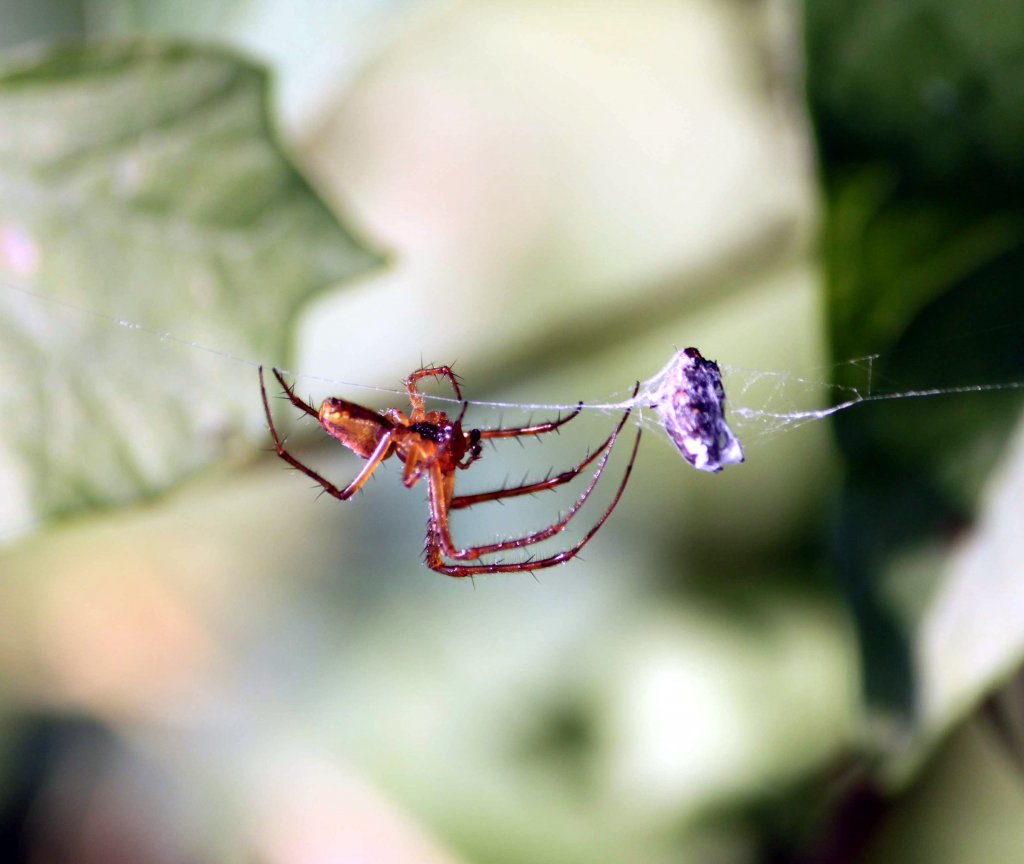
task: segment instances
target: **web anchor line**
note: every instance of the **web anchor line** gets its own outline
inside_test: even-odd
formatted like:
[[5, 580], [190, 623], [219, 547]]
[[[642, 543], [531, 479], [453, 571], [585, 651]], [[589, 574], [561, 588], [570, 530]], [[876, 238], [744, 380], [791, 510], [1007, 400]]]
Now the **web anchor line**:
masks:
[[[719, 365], [702, 357], [695, 347], [679, 350], [657, 374], [642, 384], [638, 393], [621, 400], [578, 403], [465, 400], [468, 404], [482, 408], [527, 411], [568, 412], [578, 410], [616, 412], [636, 408], [635, 422], [645, 423], [644, 409], [655, 409], [661, 425], [682, 456], [700, 470], [717, 471], [724, 465], [742, 461], [743, 449], [725, 419], [725, 396]], [[1024, 390], [1024, 381], [913, 389], [873, 394], [874, 364], [879, 354], [852, 359], [847, 364], [866, 366], [867, 392], [862, 394], [856, 387], [842, 386], [838, 389], [854, 394], [841, 402], [822, 408], [782, 411], [742, 406], [730, 408], [732, 416], [744, 421], [764, 424], [768, 434], [820, 420], [867, 403], [968, 394]], [[0, 282], [0, 286], [39, 302], [45, 303], [174, 345], [209, 354], [256, 370], [264, 363], [156, 328], [7, 282]], [[731, 380], [738, 379], [742, 395], [760, 382], [778, 375], [783, 381], [824, 388], [834, 385], [797, 376], [726, 366]], [[390, 395], [404, 396], [404, 388], [378, 386], [281, 369], [290, 377], [332, 387], [357, 389]], [[438, 403], [461, 404], [462, 399], [425, 393], [422, 398]]]
[[801, 410], [789, 412], [777, 412], [741, 407], [734, 409], [733, 413], [746, 419], [757, 419], [766, 418], [783, 421], [791, 421], [794, 427], [808, 421], [825, 419], [833, 415], [865, 403], [881, 402], [989, 392], [1003, 392], [1024, 389], [1024, 381], [988, 384], [964, 385], [950, 387], [914, 389], [889, 393], [859, 395], [826, 408]]

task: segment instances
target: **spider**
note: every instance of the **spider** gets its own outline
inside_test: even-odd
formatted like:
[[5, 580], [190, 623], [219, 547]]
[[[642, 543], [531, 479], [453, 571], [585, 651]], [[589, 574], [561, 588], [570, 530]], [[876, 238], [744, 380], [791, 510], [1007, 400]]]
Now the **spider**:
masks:
[[[380, 413], [338, 398], [326, 398], [318, 411], [297, 396], [278, 369], [271, 370], [290, 402], [317, 420], [324, 430], [366, 461], [353, 480], [344, 488], [338, 487], [288, 452], [275, 425], [268, 399], [262, 366], [259, 371], [262, 402], [278, 457], [316, 481], [330, 495], [344, 502], [358, 491], [382, 462], [394, 454], [404, 463], [403, 484], [409, 489], [425, 476], [427, 481], [429, 510], [425, 549], [427, 566], [453, 578], [505, 572], [528, 572], [564, 563], [577, 556], [607, 520], [621, 498], [635, 462], [641, 434], [639, 428], [624, 475], [610, 504], [597, 521], [576, 544], [551, 555], [518, 561], [482, 560], [495, 554], [536, 544], [561, 532], [590, 498], [606, 466], [612, 450], [633, 409], [628, 407], [603, 444], [572, 468], [536, 482], [466, 495], [455, 495], [456, 471], [467, 469], [481, 457], [483, 440], [536, 436], [557, 430], [582, 413], [582, 401], [570, 414], [552, 421], [518, 427], [465, 430], [461, 423], [469, 403], [463, 401], [458, 379], [449, 366], [431, 366], [415, 371], [404, 381], [412, 412], [407, 416], [395, 407]], [[596, 460], [597, 465], [586, 488], [570, 508], [549, 526], [520, 537], [476, 546], [458, 547], [450, 536], [450, 511], [555, 488], [572, 480]], [[446, 378], [463, 406], [454, 421], [443, 411], [427, 411], [417, 385], [423, 378]]]

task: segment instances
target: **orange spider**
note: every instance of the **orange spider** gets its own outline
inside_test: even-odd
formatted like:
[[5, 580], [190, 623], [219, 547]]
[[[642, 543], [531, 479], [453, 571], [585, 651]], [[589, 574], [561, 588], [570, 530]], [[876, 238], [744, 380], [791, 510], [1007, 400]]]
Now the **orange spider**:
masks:
[[[536, 482], [468, 495], [454, 495], [456, 470], [468, 468], [481, 457], [482, 440], [540, 435], [558, 429], [580, 414], [583, 402], [565, 418], [523, 427], [464, 430], [461, 422], [468, 405], [464, 400], [458, 417], [452, 421], [444, 411], [426, 411], [416, 383], [424, 377], [447, 377], [459, 401], [463, 399], [457, 378], [449, 366], [419, 368], [404, 381], [412, 411], [408, 417], [395, 407], [381, 413], [341, 399], [327, 398], [318, 411], [295, 395], [294, 388], [286, 383], [279, 369], [272, 372], [294, 406], [317, 419], [323, 429], [367, 462], [346, 487], [339, 488], [289, 453], [274, 424], [261, 366], [259, 372], [262, 400], [278, 456], [317, 482], [328, 494], [343, 501], [353, 496], [383, 461], [395, 454], [404, 465], [403, 485], [412, 487], [422, 478], [427, 478], [429, 513], [426, 541], [426, 563], [431, 569], [457, 578], [487, 573], [532, 571], [564, 563], [575, 557], [605, 523], [622, 495], [634, 465], [641, 434], [639, 429], [622, 479], [612, 501], [599, 519], [575, 545], [549, 556], [517, 561], [480, 561], [486, 556], [536, 544], [561, 532], [591, 496], [607, 464], [614, 445], [632, 410], [627, 408], [615, 428], [602, 445], [573, 468]], [[486, 502], [530, 494], [567, 483], [595, 460], [600, 460], [588, 484], [574, 504], [559, 519], [547, 527], [518, 538], [461, 548], [452, 541], [449, 523], [450, 512]]]

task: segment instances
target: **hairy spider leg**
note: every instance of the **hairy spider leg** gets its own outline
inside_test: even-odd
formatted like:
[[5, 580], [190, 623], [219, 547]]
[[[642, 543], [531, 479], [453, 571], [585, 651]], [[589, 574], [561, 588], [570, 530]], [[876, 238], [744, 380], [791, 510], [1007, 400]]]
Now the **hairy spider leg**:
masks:
[[[469, 403], [463, 399], [457, 376], [449, 365], [422, 368], [413, 373], [405, 380], [408, 396], [413, 407], [413, 413], [425, 414], [423, 398], [415, 383], [425, 377], [447, 377], [458, 399], [464, 401], [457, 422], [461, 422]], [[581, 414], [584, 403], [580, 401], [575, 409], [565, 417], [552, 421], [519, 427], [489, 429], [479, 430], [481, 439], [516, 437], [541, 434], [555, 430]]]
[[518, 427], [487, 429], [480, 430], [480, 439], [490, 439], [538, 435], [556, 430], [581, 414], [584, 404], [581, 400], [575, 409], [563, 418], [542, 423]]
[[[602, 454], [598, 467], [585, 490], [563, 517], [548, 527], [516, 539], [460, 549], [455, 546], [451, 536], [448, 515], [451, 489], [438, 467], [433, 466], [429, 484], [431, 520], [428, 526], [427, 549], [427, 563], [431, 569], [455, 577], [463, 577], [490, 573], [531, 571], [559, 565], [575, 558], [608, 519], [620, 500], [633, 470], [643, 429], [638, 430], [623, 477], [611, 502], [595, 525], [574, 546], [549, 556], [525, 561], [472, 564], [450, 564], [444, 561], [445, 557], [456, 560], [475, 560], [484, 555], [536, 544], [561, 532], [591, 496], [607, 464], [616, 441], [633, 409], [629, 407], [604, 445], [595, 452]], [[639, 381], [634, 390], [634, 399], [639, 389]]]
[[[318, 411], [309, 404], [297, 396], [294, 391], [294, 384], [290, 385], [285, 381], [281, 372], [277, 368], [273, 368], [272, 372], [289, 399], [295, 406], [314, 417], [318, 417]], [[259, 374], [261, 386], [264, 396], [264, 403], [266, 406], [266, 394], [264, 384], [263, 371], [263, 367], [259, 366]]]
[[484, 502], [531, 494], [553, 488], [568, 482], [580, 474], [582, 470], [600, 456], [605, 449], [612, 441], [614, 432], [589, 456], [572, 468], [536, 482], [486, 492], [456, 496], [452, 497], [449, 503], [449, 510], [464, 509]]
[[[530, 494], [559, 486], [578, 476], [581, 470], [598, 458], [617, 433], [613, 433], [592, 454], [573, 468], [538, 482], [481, 493], [452, 497], [449, 503], [450, 510], [467, 508], [488, 501]], [[480, 439], [513, 437], [542, 434], [556, 430], [582, 413], [584, 403], [580, 401], [575, 409], [569, 414], [554, 421], [520, 427], [478, 430]]]
[[[393, 442], [392, 429], [386, 428], [377, 444], [356, 476], [345, 488], [341, 489], [318, 473], [301, 462], [286, 449], [274, 422], [266, 390], [262, 366], [259, 366], [259, 373], [262, 401], [277, 455], [293, 467], [299, 470], [318, 483], [328, 494], [342, 501], [347, 500], [361, 488], [380, 464], [390, 453]], [[287, 385], [279, 371], [275, 368], [273, 373], [286, 392], [293, 404], [315, 417], [320, 418], [318, 412], [294, 394], [293, 389]], [[381, 419], [382, 429], [385, 421]]]
[[463, 397], [458, 383], [458, 379], [451, 367], [446, 365], [422, 368], [416, 371], [406, 378], [405, 383], [409, 400], [413, 408], [413, 415], [420, 416], [425, 413], [423, 397], [418, 390], [416, 382], [425, 377], [447, 377], [457, 397], [461, 402]]
[[[582, 399], [573, 411], [564, 417], [551, 421], [519, 427], [484, 429], [470, 429], [471, 444], [475, 445], [481, 440], [539, 435], [556, 430], [581, 414], [584, 404]], [[481, 452], [475, 451], [466, 461], [458, 463], [457, 467], [463, 469], [467, 468], [481, 457]], [[455, 424], [460, 427], [469, 405], [469, 401], [463, 401], [461, 409]], [[594, 459], [601, 448], [591, 457], [577, 468], [580, 469]], [[440, 374], [453, 374], [449, 367], [438, 367], [438, 371], [447, 370]], [[457, 384], [453, 379], [453, 388], [460, 399], [461, 393]], [[528, 490], [517, 494], [529, 494]], [[462, 503], [460, 507], [471, 506]]]
[[[560, 532], [581, 508], [594, 490], [610, 456], [612, 448], [633, 409], [628, 408], [607, 440], [583, 464], [587, 464], [600, 454], [602, 457], [592, 479], [580, 497], [564, 515], [561, 519], [546, 528], [517, 539], [470, 547], [464, 550], [456, 550], [449, 534], [442, 537], [445, 555], [458, 559], [471, 559], [487, 554], [537, 543]], [[529, 494], [532, 486], [547, 488], [566, 482], [577, 473], [571, 469], [564, 474], [570, 475], [564, 480], [557, 478], [507, 490], [497, 490], [498, 497], [503, 497], [503, 493], [508, 492], [508, 497], [519, 494]], [[446, 509], [451, 509], [451, 495], [445, 495]], [[487, 496], [495, 493], [482, 493]]]

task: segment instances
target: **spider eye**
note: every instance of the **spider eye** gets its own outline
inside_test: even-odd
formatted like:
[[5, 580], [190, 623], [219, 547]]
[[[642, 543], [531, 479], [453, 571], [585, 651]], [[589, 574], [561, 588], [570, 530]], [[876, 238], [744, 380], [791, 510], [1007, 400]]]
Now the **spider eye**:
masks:
[[479, 429], [472, 429], [469, 434], [470, 445], [477, 445], [481, 437], [481, 433]]
[[482, 451], [481, 444], [477, 443], [472, 445], [470, 451], [473, 458], [479, 458]]

